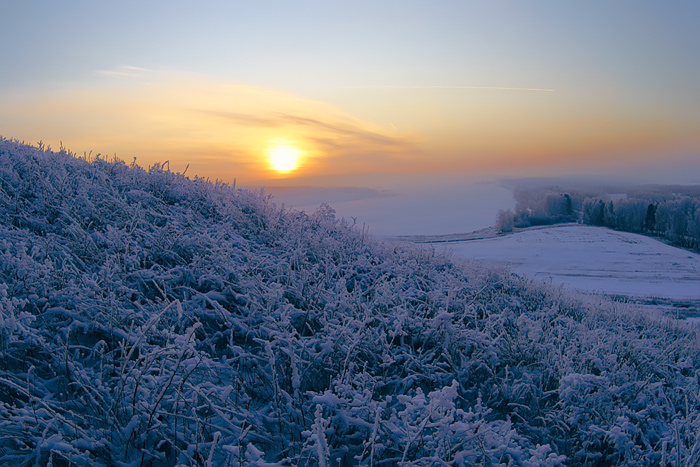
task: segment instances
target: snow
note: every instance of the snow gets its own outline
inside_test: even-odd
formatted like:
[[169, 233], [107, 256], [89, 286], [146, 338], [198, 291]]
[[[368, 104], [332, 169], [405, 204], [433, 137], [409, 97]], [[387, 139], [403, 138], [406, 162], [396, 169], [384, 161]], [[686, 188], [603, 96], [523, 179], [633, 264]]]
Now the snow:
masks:
[[506, 263], [513, 271], [586, 292], [639, 297], [655, 297], [679, 300], [700, 300], [700, 255], [668, 245], [649, 237], [597, 227], [578, 225], [565, 225], [532, 229], [494, 238], [448, 243], [444, 246], [456, 257], [468, 259], [494, 261]]
[[[310, 214], [278, 209], [263, 196], [229, 186], [188, 179], [157, 166], [147, 171], [117, 162], [79, 160], [64, 152], [44, 151], [0, 138], [0, 465], [118, 465], [396, 465], [500, 465], [524, 466], [597, 465], [665, 465], [665, 455], [682, 465], [700, 465], [698, 375], [700, 371], [700, 327], [640, 313], [618, 303], [547, 286], [498, 267], [447, 259], [429, 248], [379, 241], [336, 217], [328, 205]], [[584, 255], [582, 239], [625, 258], [616, 242], [579, 228], [580, 240], [560, 229], [541, 230], [538, 241], [523, 248], [523, 233], [488, 242], [432, 244], [454, 250], [470, 244], [480, 253], [495, 249], [510, 261], [526, 250], [524, 264], [532, 265], [537, 255], [565, 259], [578, 274], [585, 269], [580, 262], [594, 255], [599, 268], [603, 252]], [[679, 269], [666, 257], [658, 268], [665, 277]], [[559, 253], [542, 250], [556, 246], [553, 234], [563, 234]], [[624, 246], [647, 239], [622, 236]], [[128, 196], [138, 190], [146, 194], [138, 199]], [[521, 244], [509, 253], [508, 243]], [[638, 270], [657, 271], [648, 265]]]

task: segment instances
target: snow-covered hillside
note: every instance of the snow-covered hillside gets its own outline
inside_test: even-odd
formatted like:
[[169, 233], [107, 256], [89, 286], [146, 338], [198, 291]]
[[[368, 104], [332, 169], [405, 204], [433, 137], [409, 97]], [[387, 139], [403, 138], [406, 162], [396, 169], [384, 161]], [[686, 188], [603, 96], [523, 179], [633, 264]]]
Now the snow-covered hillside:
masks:
[[456, 257], [501, 262], [518, 272], [590, 293], [600, 293], [648, 298], [655, 297], [679, 300], [700, 300], [700, 255], [668, 245], [648, 237], [596, 227], [577, 225], [565, 225], [531, 229], [500, 237], [462, 242], [451, 242], [446, 246]]
[[0, 465], [83, 466], [280, 466], [381, 465], [424, 466], [697, 465], [700, 461], [700, 349], [698, 328], [629, 312], [625, 306], [548, 287], [502, 268], [475, 263], [454, 263], [432, 249], [378, 242], [339, 219], [327, 205], [310, 215], [281, 209], [259, 194], [170, 173], [158, 165], [148, 171], [119, 162], [80, 160], [65, 152], [53, 153], [0, 138]]

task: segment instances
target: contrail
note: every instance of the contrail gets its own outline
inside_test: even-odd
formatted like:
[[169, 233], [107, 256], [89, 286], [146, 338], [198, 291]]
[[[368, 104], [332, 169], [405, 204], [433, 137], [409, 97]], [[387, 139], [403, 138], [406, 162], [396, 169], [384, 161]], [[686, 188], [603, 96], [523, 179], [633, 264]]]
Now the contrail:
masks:
[[372, 86], [342, 86], [339, 88], [352, 89], [369, 89], [373, 88], [392, 89], [472, 89], [495, 90], [533, 91], [544, 92], [554, 92], [554, 89], [542, 88], [507, 87], [487, 86], [455, 86], [433, 85], [376, 85]]
[[107, 70], [102, 69], [98, 70], [95, 70], [94, 74], [105, 76], [118, 76], [135, 77], [142, 73], [153, 73], [155, 70], [140, 67], [136, 66], [126, 65], [122, 65], [113, 69]]

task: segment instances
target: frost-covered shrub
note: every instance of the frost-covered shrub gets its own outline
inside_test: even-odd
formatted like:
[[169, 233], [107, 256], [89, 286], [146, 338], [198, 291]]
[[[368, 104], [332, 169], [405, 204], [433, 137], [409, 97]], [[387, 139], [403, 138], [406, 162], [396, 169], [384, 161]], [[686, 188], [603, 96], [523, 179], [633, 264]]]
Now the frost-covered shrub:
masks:
[[632, 314], [618, 304], [584, 299], [517, 276], [503, 268], [453, 261], [430, 250], [378, 242], [344, 221], [327, 205], [310, 214], [279, 209], [265, 195], [175, 174], [158, 164], [149, 170], [97, 158], [93, 162], [0, 139], [0, 463], [23, 465], [522, 465], [696, 465], [699, 457], [698, 343], [696, 329]]

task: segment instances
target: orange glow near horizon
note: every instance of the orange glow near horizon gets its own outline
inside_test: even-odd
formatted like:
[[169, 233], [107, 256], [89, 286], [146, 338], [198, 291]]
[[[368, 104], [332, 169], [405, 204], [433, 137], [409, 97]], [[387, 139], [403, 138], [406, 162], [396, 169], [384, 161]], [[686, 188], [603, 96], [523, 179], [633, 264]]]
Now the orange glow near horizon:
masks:
[[33, 142], [41, 140], [55, 148], [61, 145], [80, 155], [90, 152], [129, 161], [135, 157], [138, 165], [145, 167], [167, 160], [176, 171], [189, 165], [188, 174], [227, 182], [262, 183], [268, 180], [347, 175], [390, 171], [397, 161], [419, 151], [411, 138], [390, 129], [357, 118], [333, 105], [262, 87], [232, 84], [208, 78], [175, 75], [151, 82], [113, 83], [38, 96], [10, 96], [0, 110], [0, 122], [7, 121], [2, 127], [3, 136]]
[[[246, 186], [293, 185], [335, 186], [344, 183], [380, 186], [385, 178], [429, 175], [479, 178], [536, 177], [544, 173], [565, 175], [625, 173], [628, 167], [654, 177], [660, 166], [683, 178], [700, 169], [700, 62], [696, 58], [700, 45], [697, 23], [700, 2], [674, 2], [674, 6], [643, 0], [632, 9], [617, 2], [559, 2], [545, 9], [527, 2], [442, 2], [439, 8], [428, 2], [325, 2], [321, 8], [313, 2], [281, 2], [272, 10], [263, 2], [215, 2], [205, 7], [193, 2], [165, 11], [155, 2], [140, 2], [139, 15], [108, 2], [90, 2], [90, 9], [70, 1], [58, 8], [32, 8], [33, 2], [15, 2], [0, 15], [0, 41], [11, 45], [0, 74], [0, 136], [65, 148], [77, 154], [113, 156], [145, 168], [164, 161], [187, 174]], [[294, 150], [280, 150], [271, 166], [270, 144], [283, 137]], [[81, 24], [83, 34], [65, 34], [65, 24]], [[32, 40], [16, 40], [31, 29]], [[361, 24], [362, 36], [353, 34]]]
[[567, 172], [599, 167], [639, 163], [645, 158], [653, 163], [651, 153], [663, 154], [678, 149], [698, 150], [700, 145], [691, 125], [650, 114], [631, 115], [596, 102], [559, 98], [556, 92], [509, 95], [468, 95], [442, 103], [438, 98], [401, 88], [396, 95], [371, 95], [375, 107], [352, 105], [359, 100], [355, 92], [335, 105], [261, 87], [232, 84], [216, 80], [175, 74], [145, 82], [109, 83], [40, 96], [8, 96], [0, 112], [3, 136], [34, 142], [41, 140], [57, 149], [60, 144], [80, 155], [86, 152], [114, 155], [145, 167], [168, 160], [175, 171], [189, 166], [188, 174], [231, 182], [264, 184], [284, 178], [284, 183], [315, 183], [332, 184], [334, 179], [361, 180], [364, 174], [446, 174]]

